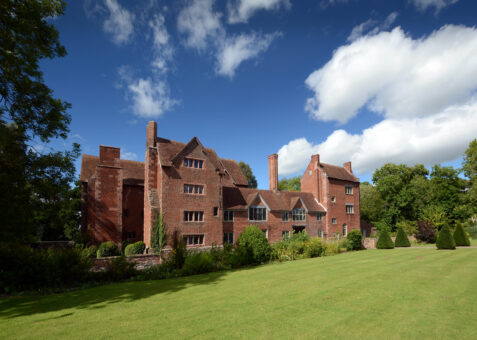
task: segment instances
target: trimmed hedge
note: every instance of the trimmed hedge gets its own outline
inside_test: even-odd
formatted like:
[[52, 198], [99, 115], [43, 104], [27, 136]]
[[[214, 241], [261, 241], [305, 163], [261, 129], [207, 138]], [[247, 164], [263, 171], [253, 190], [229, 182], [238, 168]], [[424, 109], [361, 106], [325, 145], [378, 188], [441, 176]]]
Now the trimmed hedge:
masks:
[[183, 266], [182, 270], [185, 275], [193, 275], [211, 272], [214, 266], [213, 258], [210, 252], [200, 252], [188, 254], [185, 260], [184, 266]]
[[461, 223], [459, 222], [458, 222], [455, 230], [453, 236], [455, 243], [456, 246], [470, 246], [470, 241]]
[[402, 227], [399, 227], [397, 231], [397, 235], [395, 241], [395, 247], [410, 247], [411, 245], [409, 239], [407, 235]]
[[143, 254], [146, 247], [144, 242], [143, 241], [139, 241], [133, 244], [129, 244], [125, 249], [125, 255], [127, 256], [132, 255]]
[[388, 228], [383, 228], [380, 233], [379, 236], [376, 246], [377, 249], [392, 249], [395, 247], [393, 242], [387, 229]]
[[243, 250], [246, 255], [246, 260], [247, 264], [259, 264], [264, 263], [269, 261], [271, 256], [271, 247], [263, 231], [256, 226], [252, 225], [245, 228], [244, 232], [239, 236], [237, 243], [237, 247], [239, 252]]
[[438, 249], [456, 249], [456, 247], [454, 239], [448, 226], [444, 225], [438, 234], [436, 245]]
[[361, 250], [364, 248], [362, 242], [362, 235], [360, 231], [355, 229], [350, 231], [347, 236], [348, 243], [347, 244], [347, 250]]
[[120, 254], [117, 244], [111, 241], [107, 241], [100, 244], [97, 251], [97, 258], [102, 257], [119, 256]]

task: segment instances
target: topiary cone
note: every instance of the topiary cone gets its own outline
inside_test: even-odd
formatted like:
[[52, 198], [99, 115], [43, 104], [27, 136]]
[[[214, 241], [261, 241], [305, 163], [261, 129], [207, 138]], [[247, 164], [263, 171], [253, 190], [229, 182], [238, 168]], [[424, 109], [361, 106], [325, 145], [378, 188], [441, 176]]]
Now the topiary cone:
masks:
[[456, 248], [454, 239], [448, 226], [444, 225], [438, 235], [437, 242], [436, 240], [436, 245], [438, 249], [454, 249]]
[[394, 244], [391, 238], [387, 229], [383, 229], [380, 233], [376, 246], [377, 249], [392, 249], [394, 248]]
[[397, 235], [395, 241], [395, 246], [398, 247], [410, 247], [411, 245], [409, 240], [408, 237], [404, 231], [402, 227], [399, 227], [397, 233]]
[[470, 246], [470, 241], [466, 234], [462, 225], [460, 222], [458, 222], [453, 236], [455, 243], [456, 246]]

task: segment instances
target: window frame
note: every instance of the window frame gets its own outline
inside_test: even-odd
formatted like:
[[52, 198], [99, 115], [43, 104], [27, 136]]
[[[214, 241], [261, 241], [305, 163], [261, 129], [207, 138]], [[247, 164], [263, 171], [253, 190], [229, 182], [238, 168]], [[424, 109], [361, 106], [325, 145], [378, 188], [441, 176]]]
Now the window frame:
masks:
[[306, 212], [305, 208], [294, 208], [292, 211], [292, 221], [306, 221]]
[[[204, 234], [192, 234], [190, 235], [183, 235], [183, 239], [186, 246], [197, 246], [204, 245]], [[189, 243], [189, 241], [192, 237], [193, 242], [191, 243]], [[197, 238], [198, 243], [195, 242], [196, 238]]]
[[332, 224], [337, 224], [337, 219], [336, 218], [332, 218]]
[[184, 184], [184, 194], [191, 195], [204, 195], [204, 185], [196, 184]]
[[[248, 210], [248, 221], [253, 222], [266, 222], [268, 219], [267, 209], [266, 207], [258, 206], [250, 206]], [[264, 216], [264, 219], [251, 219], [251, 217], [258, 217], [258, 213], [257, 212], [259, 209], [263, 211], [262, 216]], [[251, 210], [253, 211], [254, 209], [255, 213], [252, 213], [253, 216], [251, 216]]]
[[[289, 239], [290, 237], [290, 231], [286, 230], [282, 230], [282, 240]], [[285, 237], [286, 234], [286, 239]]]
[[324, 214], [320, 212], [318, 213], [317, 214], [317, 219], [315, 220], [319, 221], [323, 221], [323, 218]]
[[[224, 210], [223, 221], [226, 222], [234, 222], [234, 211], [232, 210]], [[231, 220], [230, 218], [231, 216]]]
[[183, 218], [183, 222], [192, 223], [200, 223], [204, 222], [204, 212], [202, 211], [192, 211], [184, 210]]
[[[224, 232], [223, 235], [223, 244], [234, 244], [234, 233], [232, 232]], [[231, 237], [231, 243], [230, 240], [230, 235]]]
[[289, 222], [289, 213], [291, 212], [287, 211], [282, 211], [282, 222]]
[[188, 158], [184, 157], [183, 167], [188, 168], [203, 169], [205, 164], [205, 163], [203, 159]]
[[345, 194], [348, 195], [353, 195], [353, 186], [349, 185], [345, 185]]
[[[348, 204], [345, 204], [345, 208], [346, 214], [350, 215], [354, 214], [354, 204], [350, 203], [346, 203]], [[348, 210], [350, 207], [350, 213]]]
[[342, 227], [342, 236], [345, 237], [347, 236], [348, 232], [347, 228], [347, 224], [343, 224]]

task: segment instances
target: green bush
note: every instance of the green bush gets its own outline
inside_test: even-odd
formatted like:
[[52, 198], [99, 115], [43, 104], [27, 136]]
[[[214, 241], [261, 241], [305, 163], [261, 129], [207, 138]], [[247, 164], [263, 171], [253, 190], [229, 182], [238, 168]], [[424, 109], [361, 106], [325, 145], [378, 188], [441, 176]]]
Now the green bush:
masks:
[[402, 227], [398, 227], [397, 234], [395, 241], [395, 247], [410, 247], [411, 245], [409, 239], [404, 230]]
[[230, 269], [231, 267], [230, 259], [232, 255], [233, 249], [233, 245], [227, 244], [223, 244], [223, 248], [213, 244], [213, 245], [210, 251], [210, 255], [212, 256], [214, 270], [218, 270], [217, 271], [221, 270]]
[[120, 255], [122, 256], [116, 258], [110, 259], [107, 263], [105, 268], [104, 275], [107, 281], [117, 281], [129, 279], [137, 274], [137, 272], [135, 268], [135, 264], [128, 262], [124, 255]]
[[264, 263], [269, 261], [271, 257], [271, 247], [264, 233], [256, 226], [251, 225], [245, 228], [244, 232], [239, 236], [237, 243], [237, 250], [243, 251], [246, 256], [246, 260], [247, 264], [257, 264]]
[[336, 240], [327, 240], [323, 245], [323, 254], [324, 256], [328, 256], [338, 254], [341, 252], [340, 246], [338, 241]]
[[393, 249], [394, 247], [394, 243], [391, 238], [389, 234], [389, 232], [387, 228], [384, 228], [380, 231], [378, 240], [376, 246], [377, 249]]
[[88, 258], [94, 258], [98, 255], [97, 254], [98, 247], [94, 245], [89, 245], [91, 246], [82, 249], [82, 255]]
[[418, 222], [414, 221], [403, 220], [396, 223], [396, 227], [399, 229], [400, 228], [402, 228], [406, 234], [407, 235], [415, 235], [417, 232], [417, 223]]
[[184, 266], [183, 266], [182, 270], [185, 275], [192, 275], [211, 272], [213, 269], [213, 259], [212, 255], [208, 252], [199, 252], [193, 253], [188, 254], [185, 260]]
[[167, 228], [164, 222], [161, 214], [159, 214], [153, 225], [151, 232], [151, 247], [154, 252], [162, 256], [162, 252], [163, 248], [167, 245], [168, 235]]
[[437, 249], [455, 249], [456, 247], [455, 241], [447, 224], [441, 228], [441, 229], [438, 234], [438, 235], [436, 243]]
[[98, 258], [102, 257], [119, 256], [120, 254], [117, 244], [111, 241], [107, 241], [100, 244], [97, 251], [97, 256]]
[[171, 259], [176, 269], [181, 269], [183, 266], [185, 261], [186, 255], [186, 246], [178, 231], [176, 229], [173, 233], [173, 244], [171, 252]]
[[129, 244], [126, 248], [125, 251], [125, 255], [128, 256], [132, 255], [143, 254], [146, 246], [145, 247], [145, 243], [143, 241], [139, 241], [133, 244]]
[[323, 247], [322, 242], [320, 238], [316, 237], [317, 238], [311, 238], [309, 241], [305, 242], [305, 257], [310, 258], [312, 258], [322, 256], [323, 252]]
[[121, 254], [125, 254], [126, 247], [132, 243], [128, 240], [123, 240], [121, 243]]
[[470, 246], [470, 241], [465, 231], [464, 230], [463, 225], [459, 222], [457, 222], [456, 228], [454, 232], [453, 236], [455, 243], [456, 246]]
[[361, 250], [364, 248], [362, 242], [362, 235], [360, 231], [355, 229], [349, 232], [347, 236], [348, 243], [347, 248], [347, 250]]

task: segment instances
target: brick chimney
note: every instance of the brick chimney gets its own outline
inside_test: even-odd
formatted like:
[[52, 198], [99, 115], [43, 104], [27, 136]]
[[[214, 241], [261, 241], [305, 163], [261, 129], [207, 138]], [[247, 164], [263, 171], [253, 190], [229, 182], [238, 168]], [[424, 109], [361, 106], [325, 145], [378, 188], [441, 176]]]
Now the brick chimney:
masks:
[[105, 165], [114, 166], [118, 166], [120, 162], [120, 148], [100, 145], [100, 164]]
[[268, 156], [269, 164], [269, 189], [274, 191], [278, 191], [278, 154], [273, 154]]
[[353, 173], [352, 170], [351, 161], [344, 163], [343, 166], [348, 172]]
[[149, 121], [147, 127], [146, 146], [147, 147], [151, 147], [155, 146], [155, 141], [157, 134], [157, 123], [153, 121]]
[[316, 154], [311, 156], [311, 161], [314, 166], [315, 169], [319, 167], [320, 165], [320, 155], [318, 154]]

